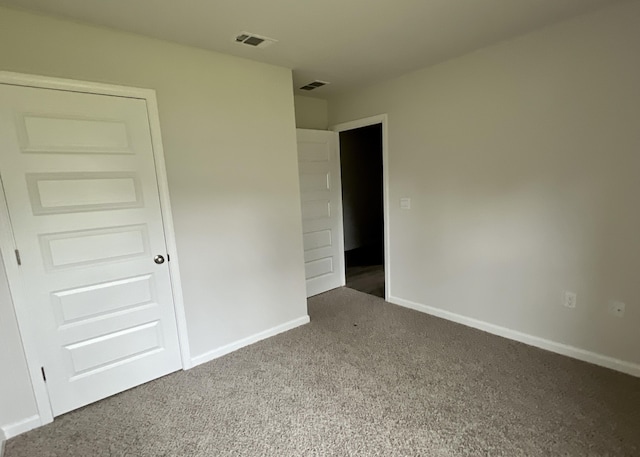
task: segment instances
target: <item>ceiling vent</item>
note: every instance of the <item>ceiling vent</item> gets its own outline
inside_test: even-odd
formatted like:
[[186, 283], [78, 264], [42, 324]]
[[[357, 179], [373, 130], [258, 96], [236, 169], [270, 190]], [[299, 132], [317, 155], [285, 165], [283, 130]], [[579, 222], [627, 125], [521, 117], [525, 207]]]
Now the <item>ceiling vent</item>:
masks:
[[316, 80], [314, 81], [309, 83], [299, 88], [302, 90], [309, 91], [310, 91], [331, 83], [324, 81]]
[[254, 34], [247, 32], [243, 32], [234, 38], [235, 42], [243, 44], [248, 46], [255, 47], [263, 48], [268, 46], [278, 41], [277, 40], [270, 38]]

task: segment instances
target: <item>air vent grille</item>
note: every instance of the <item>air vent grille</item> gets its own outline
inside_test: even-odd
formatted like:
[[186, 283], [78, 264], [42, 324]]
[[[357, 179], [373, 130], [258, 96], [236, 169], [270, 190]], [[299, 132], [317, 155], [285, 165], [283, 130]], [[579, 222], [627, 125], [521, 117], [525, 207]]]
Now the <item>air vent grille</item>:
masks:
[[302, 90], [309, 91], [310, 91], [326, 85], [330, 83], [329, 82], [317, 80], [314, 81], [309, 83], [299, 88]]
[[235, 42], [249, 46], [254, 47], [258, 47], [263, 48], [268, 46], [278, 41], [277, 40], [247, 32], [242, 32], [241, 34], [237, 35], [234, 39]]

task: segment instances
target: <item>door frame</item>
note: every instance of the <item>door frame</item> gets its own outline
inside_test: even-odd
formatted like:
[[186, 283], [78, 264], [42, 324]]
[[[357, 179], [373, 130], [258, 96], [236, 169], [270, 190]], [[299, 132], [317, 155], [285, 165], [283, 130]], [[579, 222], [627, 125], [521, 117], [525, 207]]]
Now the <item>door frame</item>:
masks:
[[[342, 132], [378, 124], [382, 125], [382, 145], [383, 185], [384, 249], [385, 296], [385, 300], [388, 301], [391, 295], [390, 254], [390, 248], [389, 239], [390, 235], [389, 220], [389, 181], [388, 158], [388, 116], [386, 113], [365, 118], [337, 124], [331, 126], [329, 130], [333, 131], [338, 133], [338, 143], [339, 141], [339, 134]], [[338, 161], [340, 164], [340, 149], [338, 146]]]
[[[161, 134], [158, 108], [155, 90], [43, 76], [0, 71], [0, 84], [67, 91], [71, 92], [113, 96], [145, 100], [146, 103], [161, 210], [161, 217], [165, 238], [167, 253], [170, 257], [168, 264], [182, 365], [183, 369], [192, 368], [178, 258]], [[54, 417], [49, 399], [49, 394], [41, 372], [42, 366], [37, 344], [38, 338], [31, 324], [31, 317], [26, 305], [27, 301], [24, 292], [24, 278], [11, 252], [16, 249], [4, 188], [0, 188], [0, 248], [4, 254], [3, 261], [9, 285], [11, 297], [17, 320], [34, 396], [39, 416], [31, 428], [52, 422]]]

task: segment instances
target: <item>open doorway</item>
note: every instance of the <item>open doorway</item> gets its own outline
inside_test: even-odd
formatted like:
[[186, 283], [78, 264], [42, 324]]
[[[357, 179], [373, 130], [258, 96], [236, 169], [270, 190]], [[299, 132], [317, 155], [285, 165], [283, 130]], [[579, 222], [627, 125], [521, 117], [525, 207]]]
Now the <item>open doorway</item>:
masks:
[[344, 238], [344, 249], [346, 273], [346, 286], [376, 296], [385, 297], [384, 173], [383, 156], [383, 123], [378, 123], [339, 132]]

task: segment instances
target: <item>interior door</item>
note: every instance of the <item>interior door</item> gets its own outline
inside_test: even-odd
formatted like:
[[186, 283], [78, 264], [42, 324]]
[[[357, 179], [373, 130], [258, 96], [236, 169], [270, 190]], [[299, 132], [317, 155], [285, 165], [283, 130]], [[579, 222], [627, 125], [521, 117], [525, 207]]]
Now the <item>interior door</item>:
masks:
[[[25, 301], [17, 306], [27, 306], [38, 339], [37, 346], [43, 365], [53, 413], [58, 415], [182, 368], [179, 347], [146, 102], [140, 99], [78, 93], [0, 84], [0, 171], [15, 241], [19, 253], [22, 284]], [[13, 253], [2, 253], [6, 262], [13, 258]]]
[[342, 200], [340, 182], [340, 167], [338, 151], [338, 133], [327, 131], [297, 129], [299, 174], [300, 180], [306, 287], [308, 297], [345, 285], [345, 277], [342, 214]]

